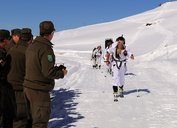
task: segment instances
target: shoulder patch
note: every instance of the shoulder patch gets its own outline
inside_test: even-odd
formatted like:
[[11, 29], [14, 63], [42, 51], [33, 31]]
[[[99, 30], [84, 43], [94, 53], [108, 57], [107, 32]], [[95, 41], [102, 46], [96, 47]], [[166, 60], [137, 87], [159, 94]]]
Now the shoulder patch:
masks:
[[51, 62], [54, 60], [52, 55], [49, 54], [48, 57], [48, 61]]

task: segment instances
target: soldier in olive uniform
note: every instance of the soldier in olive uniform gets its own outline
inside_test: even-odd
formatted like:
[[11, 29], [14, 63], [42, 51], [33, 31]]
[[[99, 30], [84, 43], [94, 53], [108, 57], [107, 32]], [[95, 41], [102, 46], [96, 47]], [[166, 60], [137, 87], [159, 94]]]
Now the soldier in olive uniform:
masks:
[[13, 89], [11, 85], [7, 81], [7, 75], [9, 71], [10, 67], [10, 60], [9, 56], [6, 56], [6, 51], [4, 47], [6, 46], [9, 41], [8, 40], [10, 36], [10, 32], [7, 30], [1, 29], [0, 32], [0, 127], [7, 128], [13, 128], [13, 119], [15, 116], [16, 112], [16, 108], [15, 97]]
[[21, 29], [17, 28], [16, 29], [12, 29], [11, 32], [11, 39], [9, 43], [5, 46], [6, 51], [8, 52], [9, 50], [10, 49], [19, 42], [21, 34]]
[[26, 71], [24, 83], [24, 92], [30, 109], [32, 120], [32, 128], [47, 128], [51, 110], [50, 104], [51, 104], [49, 91], [51, 91], [54, 87], [54, 79], [56, 79], [63, 78], [67, 73], [67, 69], [63, 66], [54, 66], [55, 64], [55, 56], [53, 50], [53, 45], [50, 41], [52, 40], [54, 33], [55, 30], [54, 25], [51, 21], [44, 21], [39, 24], [40, 30], [40, 36], [37, 36], [34, 40], [32, 44], [30, 44], [26, 51]]
[[28, 123], [27, 108], [24, 96], [23, 89], [23, 85], [25, 73], [25, 55], [26, 49], [28, 45], [32, 40], [32, 36], [31, 29], [27, 28], [23, 28], [21, 31], [21, 38], [19, 42], [9, 50], [8, 54], [11, 58], [11, 68], [8, 74], [8, 78], [7, 76], [8, 81], [12, 86], [15, 92], [16, 101], [17, 107], [17, 114], [15, 120], [14, 118], [13, 128], [27, 128], [29, 127]]

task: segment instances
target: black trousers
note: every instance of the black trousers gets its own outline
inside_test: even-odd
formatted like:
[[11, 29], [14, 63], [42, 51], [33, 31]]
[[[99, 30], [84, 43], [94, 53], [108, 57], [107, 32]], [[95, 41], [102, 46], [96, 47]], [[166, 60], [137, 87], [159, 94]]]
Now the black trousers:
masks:
[[1, 118], [0, 126], [3, 126], [3, 128], [13, 128], [13, 119], [15, 118], [16, 114], [16, 105], [15, 96], [12, 86], [5, 80], [0, 80], [0, 120]]

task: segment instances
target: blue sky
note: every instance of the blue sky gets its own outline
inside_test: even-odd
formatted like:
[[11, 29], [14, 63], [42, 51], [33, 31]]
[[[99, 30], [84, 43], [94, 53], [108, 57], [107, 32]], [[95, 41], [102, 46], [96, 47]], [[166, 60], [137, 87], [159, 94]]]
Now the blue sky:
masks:
[[0, 19], [0, 29], [8, 29], [28, 27], [32, 29], [34, 35], [38, 35], [39, 31], [39, 23], [44, 20], [49, 20], [53, 21], [55, 25], [56, 31], [60, 31], [84, 26], [89, 25], [100, 23], [112, 21], [146, 11], [152, 9], [156, 7], [161, 3], [167, 2], [171, 0], [15, 0], [17, 1], [9, 0], [1, 0], [0, 14], [1, 18]]

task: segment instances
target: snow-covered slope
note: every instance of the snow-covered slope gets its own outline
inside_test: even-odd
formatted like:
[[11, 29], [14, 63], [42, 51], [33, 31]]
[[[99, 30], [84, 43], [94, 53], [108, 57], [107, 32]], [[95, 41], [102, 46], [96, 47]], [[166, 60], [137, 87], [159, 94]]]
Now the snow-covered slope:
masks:
[[[156, 54], [161, 54], [162, 57], [166, 52], [166, 46], [170, 46], [175, 47], [177, 38], [177, 23], [176, 25], [177, 17], [176, 18], [177, 10], [177, 2], [169, 2], [162, 5], [150, 11], [126, 18], [116, 21], [88, 26], [75, 29], [71, 30], [63, 31], [56, 33], [53, 41], [56, 45], [56, 48], [62, 49], [79, 50], [83, 51], [87, 50], [91, 50], [94, 46], [94, 45], [101, 44], [104, 46], [104, 40], [107, 38], [113, 38], [114, 41], [118, 36], [123, 34], [126, 39], [127, 45], [133, 50], [136, 55], [141, 55], [146, 54], [150, 52], [156, 56]], [[173, 55], [172, 58], [176, 55], [175, 50], [172, 50]], [[160, 52], [156, 53], [158, 48], [158, 52], [162, 50], [165, 52]], [[149, 27], [145, 25], [151, 24]]]
[[[57, 63], [63, 63], [67, 66], [68, 74], [65, 78], [56, 81], [55, 91], [52, 93], [54, 97], [53, 101], [51, 118], [49, 122], [49, 128], [67, 128], [71, 127], [82, 128], [158, 128], [177, 128], [177, 105], [176, 101], [177, 97], [177, 30], [177, 2], [168, 2], [152, 10], [133, 16], [116, 21], [105, 23], [88, 26], [56, 33], [53, 40]], [[100, 43], [103, 47], [105, 38], [113, 38], [114, 39], [123, 34], [126, 39], [126, 44], [131, 51], [135, 54], [135, 60], [131, 61], [128, 61], [128, 72], [136, 75], [132, 75], [126, 76], [125, 94], [125, 98], [121, 99], [117, 103], [113, 102], [112, 87], [111, 82], [112, 78], [106, 71], [106, 66], [102, 62], [102, 68], [99, 70], [92, 69], [92, 63], [90, 60], [91, 50]]]

